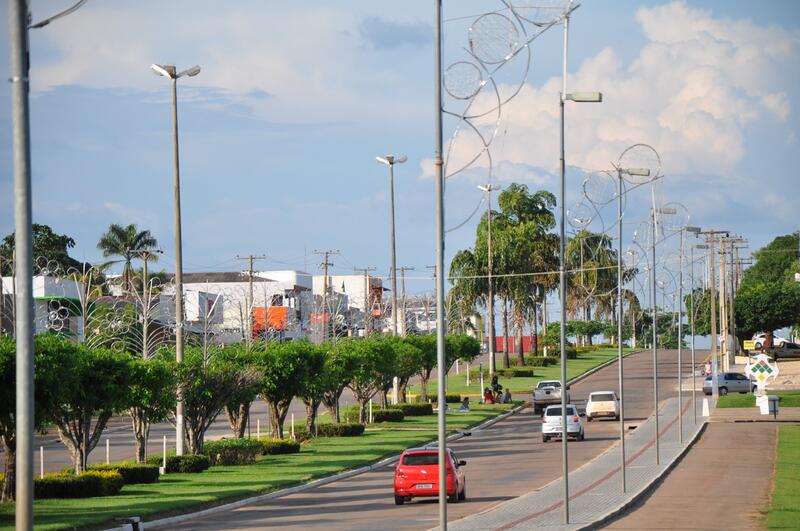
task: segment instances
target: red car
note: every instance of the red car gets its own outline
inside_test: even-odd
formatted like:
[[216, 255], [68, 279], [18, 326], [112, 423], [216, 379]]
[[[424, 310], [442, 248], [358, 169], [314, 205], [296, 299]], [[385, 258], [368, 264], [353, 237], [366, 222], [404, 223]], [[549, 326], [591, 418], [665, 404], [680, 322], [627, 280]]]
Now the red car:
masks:
[[[439, 495], [439, 483], [438, 450], [435, 446], [409, 449], [402, 454], [394, 474], [394, 484], [395, 504], [401, 505], [415, 497], [434, 497]], [[462, 467], [466, 465], [466, 461], [459, 461], [453, 452], [448, 447], [446, 469], [446, 493], [450, 503], [466, 500], [466, 480]]]

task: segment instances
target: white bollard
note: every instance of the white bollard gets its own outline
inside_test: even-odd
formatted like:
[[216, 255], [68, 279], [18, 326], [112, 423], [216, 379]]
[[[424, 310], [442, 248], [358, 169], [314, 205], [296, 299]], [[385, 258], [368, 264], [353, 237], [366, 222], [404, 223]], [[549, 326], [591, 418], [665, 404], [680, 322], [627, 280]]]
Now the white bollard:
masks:
[[162, 467], [160, 471], [161, 474], [166, 474], [167, 448], [167, 439], [166, 434], [164, 437], [163, 435], [162, 452], [163, 458], [162, 463]]
[[44, 478], [44, 451], [43, 446], [40, 446], [40, 478]]
[[370, 400], [369, 403], [369, 416], [368, 421], [371, 425], [373, 422], [373, 407], [372, 400]]
[[294, 413], [291, 413], [291, 437], [294, 441], [295, 437], [295, 432], [294, 423], [295, 425], [294, 417]]
[[710, 414], [708, 399], [704, 397], [703, 401], [702, 410], [702, 416], [707, 418]]
[[397, 405], [399, 402], [399, 380], [397, 376], [393, 377], [392, 397], [392, 401], [393, 405]]
[[471, 385], [470, 375], [469, 368], [469, 362], [466, 362], [466, 385], [469, 386]]
[[460, 374], [459, 369], [459, 359], [456, 359], [455, 364], [456, 375], [458, 375]]
[[110, 464], [110, 440], [108, 439], [106, 439], [106, 463], [107, 465]]
[[261, 437], [260, 428], [260, 419], [257, 419], [257, 439], [261, 440], [260, 439]]

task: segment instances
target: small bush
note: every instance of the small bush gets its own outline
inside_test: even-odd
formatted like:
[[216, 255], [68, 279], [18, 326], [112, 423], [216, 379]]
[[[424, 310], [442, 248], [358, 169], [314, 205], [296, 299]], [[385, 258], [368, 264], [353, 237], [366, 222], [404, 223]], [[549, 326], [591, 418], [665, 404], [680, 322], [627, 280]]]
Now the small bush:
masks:
[[405, 416], [402, 410], [396, 409], [380, 409], [373, 412], [373, 423], [388, 422], [402, 422]]
[[125, 485], [138, 484], [144, 484], [157, 482], [159, 478], [159, 466], [157, 465], [124, 462], [113, 464], [98, 464], [89, 466], [89, 470], [94, 471], [116, 471], [120, 473]]
[[531, 356], [526, 359], [526, 366], [537, 367], [545, 367], [558, 364], [558, 358], [552, 354], [546, 357], [544, 356]]
[[[166, 473], [198, 473], [208, 469], [211, 465], [211, 461], [208, 456], [199, 454], [178, 456], [174, 454], [167, 454], [166, 465]], [[147, 464], [154, 464], [160, 467], [163, 461], [162, 456], [158, 455], [152, 455], [147, 458]]]
[[[364, 434], [365, 426], [359, 423], [317, 423], [317, 437], [343, 437], [358, 436]], [[314, 435], [310, 433], [304, 428], [299, 430], [295, 430], [295, 437], [297, 441], [303, 442], [314, 438]]]
[[262, 452], [263, 448], [262, 444], [257, 440], [245, 438], [238, 439], [224, 439], [205, 442], [202, 454], [208, 456], [211, 461], [212, 466], [227, 466], [251, 464], [255, 462], [256, 456]]
[[511, 367], [509, 368], [501, 368], [496, 370], [498, 376], [507, 377], [534, 377], [534, 369], [531, 367]]
[[434, 414], [433, 405], [429, 403], [401, 403], [391, 406], [391, 409], [397, 409], [403, 412], [405, 416], [426, 416]]
[[100, 471], [96, 470], [88, 470], [79, 475], [65, 472], [46, 474], [43, 478], [38, 477], [34, 478], [34, 495], [35, 499], [54, 498], [83, 498], [101, 496], [110, 496], [119, 493], [124, 484], [124, 480], [119, 472], [111, 470]]
[[[445, 399], [446, 403], [461, 403], [461, 394], [446, 394]], [[438, 401], [438, 394], [428, 394], [428, 400], [435, 405]], [[418, 395], [416, 398], [417, 402], [421, 401], [421, 395]], [[485, 373], [485, 375], [489, 373]]]
[[300, 443], [294, 440], [286, 439], [262, 438], [258, 440], [258, 441], [261, 446], [261, 455], [273, 455], [297, 453], [300, 451]]

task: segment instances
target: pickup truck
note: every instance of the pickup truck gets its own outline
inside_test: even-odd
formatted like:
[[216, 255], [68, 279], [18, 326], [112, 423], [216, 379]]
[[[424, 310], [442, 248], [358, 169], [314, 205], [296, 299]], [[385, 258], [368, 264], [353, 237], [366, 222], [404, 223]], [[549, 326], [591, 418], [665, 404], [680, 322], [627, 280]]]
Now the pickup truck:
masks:
[[[538, 382], [533, 391], [533, 401], [535, 414], [539, 414], [548, 406], [561, 404], [562, 394], [561, 384], [559, 380], [544, 380]], [[570, 403], [569, 385], [567, 386], [566, 393], [566, 402]]]

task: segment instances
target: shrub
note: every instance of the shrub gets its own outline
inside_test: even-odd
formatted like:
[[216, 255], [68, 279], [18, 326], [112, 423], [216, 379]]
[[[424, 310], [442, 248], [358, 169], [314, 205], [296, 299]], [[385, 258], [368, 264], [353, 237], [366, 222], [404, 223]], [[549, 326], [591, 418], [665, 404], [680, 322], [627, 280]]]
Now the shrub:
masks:
[[252, 464], [258, 454], [262, 453], [263, 447], [259, 441], [253, 439], [243, 438], [238, 439], [223, 439], [204, 443], [203, 451], [203, 455], [208, 456], [211, 461], [212, 466], [226, 466]]
[[125, 485], [155, 483], [159, 478], [159, 466], [156, 465], [121, 462], [123, 463], [101, 464], [92, 465], [87, 468], [92, 471], [117, 471], [121, 475]]
[[[461, 403], [461, 394], [446, 394], [445, 399], [446, 403]], [[438, 402], [438, 394], [428, 394], [428, 399], [434, 404]], [[421, 396], [418, 395], [416, 398], [416, 401], [421, 401]], [[485, 372], [484, 376], [487, 377], [488, 372]]]
[[391, 406], [391, 409], [397, 409], [403, 412], [405, 416], [422, 416], [433, 415], [433, 405], [429, 403], [401, 403]]
[[534, 377], [534, 369], [531, 367], [511, 367], [509, 368], [501, 368], [496, 370], [498, 376], [507, 377]]
[[[174, 454], [167, 454], [166, 465], [166, 473], [198, 473], [208, 469], [211, 465], [211, 461], [207, 455], [186, 455], [178, 456]], [[154, 464], [160, 467], [163, 462], [162, 456], [158, 455], [152, 455], [147, 458], [147, 464]]]
[[373, 412], [373, 423], [388, 422], [402, 422], [404, 419], [404, 414], [402, 410], [396, 409], [379, 409]]
[[526, 366], [533, 367], [545, 367], [558, 364], [558, 357], [551, 355], [546, 357], [542, 356], [533, 356], [526, 358]]
[[[365, 426], [359, 423], [317, 423], [317, 436], [322, 437], [343, 437], [358, 436], [364, 434]], [[305, 441], [315, 438], [305, 429], [295, 430], [295, 436], [297, 441]]]
[[300, 444], [297, 440], [266, 438], [262, 438], [258, 440], [261, 446], [261, 455], [272, 455], [298, 453], [300, 450]]
[[48, 474], [41, 478], [34, 478], [34, 497], [38, 499], [51, 498], [82, 498], [100, 496], [109, 496], [118, 494], [124, 484], [122, 476], [119, 472], [111, 470], [100, 471], [96, 470], [88, 470], [79, 475], [72, 473], [64, 472]]

